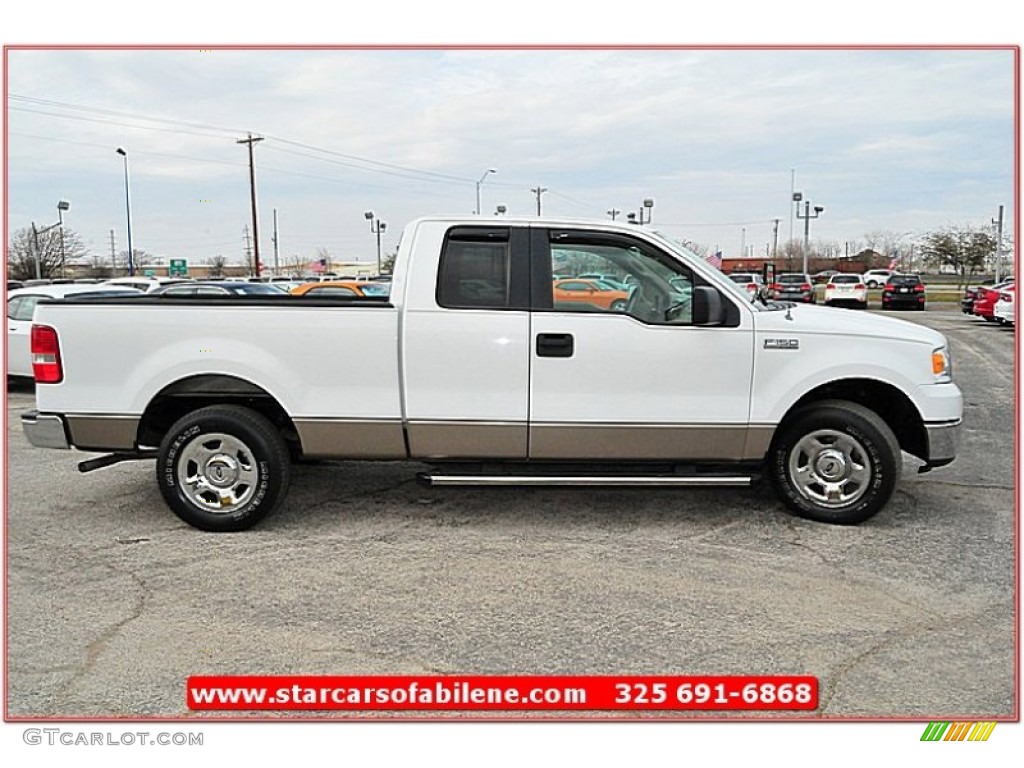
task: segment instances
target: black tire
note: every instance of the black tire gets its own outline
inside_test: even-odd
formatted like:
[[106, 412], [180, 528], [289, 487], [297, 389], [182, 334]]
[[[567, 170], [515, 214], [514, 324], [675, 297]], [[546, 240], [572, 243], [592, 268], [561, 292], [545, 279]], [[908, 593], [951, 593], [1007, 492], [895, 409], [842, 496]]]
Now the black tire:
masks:
[[898, 441], [889, 426], [873, 411], [856, 403], [839, 400], [830, 400], [811, 404], [782, 426], [768, 453], [767, 473], [780, 499], [798, 516], [815, 521], [844, 525], [858, 524], [874, 516], [887, 502], [894, 491], [902, 471], [902, 456]]
[[291, 467], [287, 445], [279, 432], [264, 416], [247, 408], [231, 405], [204, 407], [186, 415], [174, 424], [163, 439], [159, 450], [156, 469], [158, 484], [166, 503], [177, 516], [190, 525], [205, 531], [218, 532], [242, 531], [252, 527], [273, 511], [285, 497], [289, 484]]

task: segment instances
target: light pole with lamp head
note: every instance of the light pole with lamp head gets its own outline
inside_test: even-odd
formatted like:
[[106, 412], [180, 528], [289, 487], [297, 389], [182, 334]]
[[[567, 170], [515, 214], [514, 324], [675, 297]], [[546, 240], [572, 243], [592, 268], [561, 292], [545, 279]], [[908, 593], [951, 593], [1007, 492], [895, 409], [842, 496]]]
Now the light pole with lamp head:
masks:
[[380, 275], [382, 270], [381, 253], [381, 235], [386, 229], [386, 223], [377, 219], [373, 211], [366, 211], [363, 216], [370, 222], [371, 232], [376, 235], [377, 253], [377, 265], [378, 267], [377, 274]]
[[41, 279], [41, 261], [39, 236], [56, 228], [60, 227], [60, 247], [62, 276], [63, 278], [64, 260], [64, 247], [62, 225], [62, 212], [70, 209], [70, 203], [66, 201], [59, 201], [57, 206], [59, 219], [58, 223], [39, 229], [38, 229], [33, 221], [31, 225], [32, 233], [32, 249], [34, 253], [35, 275], [37, 279]]
[[[821, 206], [814, 206], [814, 212], [812, 216], [811, 211], [811, 206], [810, 201], [804, 201], [805, 210], [802, 215], [799, 210], [799, 205], [797, 205], [796, 218], [804, 220], [805, 226], [803, 256], [803, 273], [808, 274], [809, 246], [809, 232], [810, 220], [818, 218], [825, 208]], [[796, 194], [793, 199], [796, 200]]]
[[[654, 202], [653, 198], [647, 198], [643, 200], [642, 205], [639, 210], [639, 220], [637, 220], [637, 215], [634, 211], [627, 214], [627, 219], [629, 223], [642, 225], [651, 223], [652, 213]], [[645, 219], [645, 210], [647, 211]], [[611, 214], [610, 210], [608, 213]]]
[[481, 186], [488, 175], [497, 173], [496, 169], [491, 168], [486, 171], [476, 183], [476, 204], [475, 215], [480, 215], [481, 209]]
[[63, 222], [62, 213], [70, 209], [70, 202], [62, 200], [58, 202], [57, 206], [59, 221], [58, 220], [61, 264], [61, 277], [65, 278], [65, 247], [63, 231]]
[[134, 258], [132, 242], [131, 213], [129, 183], [128, 160], [127, 154], [124, 148], [118, 147], [115, 152], [124, 158], [124, 173], [125, 185], [126, 207], [127, 229], [127, 249], [128, 256], [127, 260], [128, 276], [134, 276]]

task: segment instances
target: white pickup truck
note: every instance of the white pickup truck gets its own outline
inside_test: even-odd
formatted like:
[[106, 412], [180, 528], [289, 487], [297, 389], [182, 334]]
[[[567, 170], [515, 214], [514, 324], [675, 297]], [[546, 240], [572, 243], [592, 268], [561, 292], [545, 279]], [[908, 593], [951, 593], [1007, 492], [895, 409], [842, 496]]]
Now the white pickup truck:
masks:
[[[401, 237], [389, 299], [285, 297], [75, 299], [39, 304], [31, 333], [38, 408], [22, 415], [24, 429], [35, 446], [113, 453], [81, 463], [83, 472], [126, 459], [156, 458], [156, 479], [170, 509], [191, 525], [210, 531], [246, 530], [285, 499], [292, 461], [302, 458], [416, 460], [433, 467], [423, 478], [434, 484], [737, 485], [764, 473], [784, 503], [799, 516], [839, 524], [861, 523], [885, 505], [902, 474], [902, 450], [922, 460], [921, 472], [951, 462], [956, 454], [963, 407], [944, 336], [920, 325], [845, 310], [757, 301], [687, 249], [643, 227], [596, 221], [430, 217], [409, 224]], [[572, 278], [584, 274], [618, 275], [619, 283]]]

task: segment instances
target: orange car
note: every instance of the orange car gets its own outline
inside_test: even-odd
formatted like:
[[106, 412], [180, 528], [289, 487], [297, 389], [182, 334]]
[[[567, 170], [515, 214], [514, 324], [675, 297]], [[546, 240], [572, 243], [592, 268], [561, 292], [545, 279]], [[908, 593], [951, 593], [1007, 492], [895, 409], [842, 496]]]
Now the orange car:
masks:
[[559, 303], [582, 303], [592, 305], [602, 310], [620, 312], [625, 311], [629, 296], [628, 292], [616, 289], [597, 280], [587, 279], [564, 279], [553, 282], [553, 298], [556, 310]]
[[340, 280], [336, 281], [312, 282], [303, 284], [294, 288], [289, 292], [293, 295], [300, 295], [319, 297], [342, 297], [346, 296], [361, 297], [388, 297], [390, 293], [390, 282], [370, 281]]

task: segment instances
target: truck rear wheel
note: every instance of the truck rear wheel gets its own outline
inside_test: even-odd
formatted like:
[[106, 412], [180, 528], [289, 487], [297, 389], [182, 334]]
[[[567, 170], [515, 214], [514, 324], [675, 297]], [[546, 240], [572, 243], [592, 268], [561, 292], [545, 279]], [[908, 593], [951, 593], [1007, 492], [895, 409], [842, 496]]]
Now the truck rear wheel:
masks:
[[276, 428], [262, 415], [244, 407], [224, 405], [206, 407], [187, 414], [174, 424], [162, 441], [157, 460], [157, 479], [163, 497], [174, 513], [188, 524], [205, 531], [221, 532], [240, 531], [252, 527], [274, 510], [286, 496], [290, 475], [290, 461], [286, 443]]
[[768, 455], [768, 473], [777, 492], [784, 503], [799, 516], [816, 521], [847, 525], [860, 523], [876, 514], [892, 496], [902, 470], [902, 457], [898, 441], [889, 426], [873, 411], [856, 403], [833, 400], [815, 403], [797, 415], [774, 441]]

